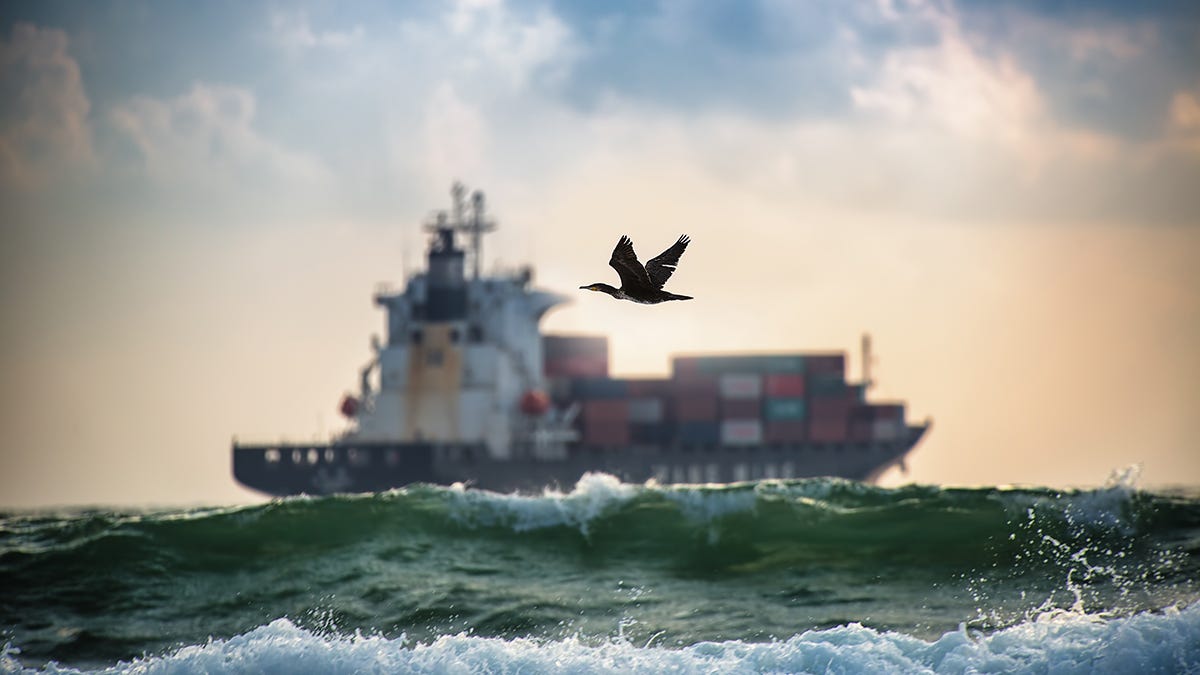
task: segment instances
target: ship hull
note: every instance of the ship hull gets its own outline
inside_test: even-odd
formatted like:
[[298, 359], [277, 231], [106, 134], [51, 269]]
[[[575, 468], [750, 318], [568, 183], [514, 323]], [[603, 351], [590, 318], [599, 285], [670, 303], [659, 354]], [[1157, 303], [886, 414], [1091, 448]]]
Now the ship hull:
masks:
[[233, 475], [243, 486], [274, 496], [377, 492], [419, 483], [441, 485], [463, 484], [470, 487], [503, 492], [537, 492], [549, 487], [569, 487], [587, 472], [605, 472], [633, 484], [653, 479], [661, 483], [725, 483], [774, 478], [786, 479], [831, 476], [873, 483], [887, 469], [900, 464], [925, 433], [927, 426], [909, 426], [904, 437], [890, 441], [738, 446], [677, 445], [673, 446], [576, 446], [553, 458], [538, 457], [531, 452], [504, 459], [492, 459], [482, 445], [415, 443], [374, 443], [314, 445], [233, 445]]

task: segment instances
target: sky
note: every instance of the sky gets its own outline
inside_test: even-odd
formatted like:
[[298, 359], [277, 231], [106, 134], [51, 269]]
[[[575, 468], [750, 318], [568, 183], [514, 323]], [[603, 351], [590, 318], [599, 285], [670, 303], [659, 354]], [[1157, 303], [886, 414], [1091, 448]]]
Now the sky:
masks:
[[[453, 180], [484, 191], [501, 229], [484, 242], [489, 267], [534, 266], [537, 285], [573, 297], [545, 319], [546, 330], [607, 334], [616, 375], [665, 375], [672, 353], [847, 350], [851, 374], [860, 373], [859, 337], [870, 331], [876, 352], [874, 400], [905, 400], [911, 419], [933, 419], [931, 432], [885, 484], [1093, 486], [1134, 465], [1143, 486], [1200, 485], [1200, 11], [1193, 2], [643, 1], [464, 0], [457, 2], [100, 2], [5, 2], [0, 13], [0, 506], [200, 504], [259, 500], [230, 477], [230, 440], [318, 439], [342, 427], [335, 407], [369, 357], [369, 335], [383, 332], [383, 315], [370, 300], [379, 283], [401, 284], [423, 259], [422, 220], [446, 204]], [[694, 239], [669, 287], [697, 300], [645, 308], [575, 288], [616, 278], [605, 262], [617, 237], [629, 233], [644, 260], [686, 232]]]

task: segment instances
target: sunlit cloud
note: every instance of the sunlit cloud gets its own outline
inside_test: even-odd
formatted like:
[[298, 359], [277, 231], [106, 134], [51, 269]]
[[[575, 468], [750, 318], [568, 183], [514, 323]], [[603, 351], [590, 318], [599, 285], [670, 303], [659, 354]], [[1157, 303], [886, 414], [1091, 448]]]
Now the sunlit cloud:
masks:
[[62, 30], [41, 28], [27, 23], [18, 23], [12, 27], [11, 39], [0, 39], [0, 67], [10, 98], [4, 105], [4, 113], [0, 120], [0, 185], [8, 187], [33, 188], [42, 186], [56, 178], [63, 171], [89, 164], [95, 159], [88, 117], [91, 105], [84, 88], [78, 64], [69, 52], [69, 38]]
[[234, 86], [196, 83], [188, 92], [167, 100], [142, 96], [116, 106], [110, 113], [110, 121], [137, 149], [149, 177], [158, 181], [213, 182], [240, 189], [245, 178], [252, 175], [254, 181], [277, 179], [303, 185], [326, 180], [327, 172], [317, 161], [301, 153], [281, 146], [264, 137], [255, 127], [256, 101], [254, 93]]

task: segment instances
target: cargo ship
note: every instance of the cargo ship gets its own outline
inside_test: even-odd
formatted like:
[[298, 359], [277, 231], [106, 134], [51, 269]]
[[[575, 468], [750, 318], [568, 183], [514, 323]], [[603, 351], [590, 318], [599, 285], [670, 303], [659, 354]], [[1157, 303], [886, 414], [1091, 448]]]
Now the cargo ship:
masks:
[[673, 356], [669, 375], [659, 378], [620, 378], [610, 375], [606, 336], [542, 334], [538, 325], [547, 311], [568, 301], [565, 296], [533, 287], [531, 267], [484, 276], [481, 272], [483, 236], [497, 227], [486, 211], [484, 195], [453, 186], [451, 210], [436, 213], [423, 225], [430, 235], [426, 269], [410, 276], [402, 291], [377, 291], [373, 301], [386, 312], [386, 338], [372, 340], [372, 354], [358, 376], [358, 392], [343, 396], [338, 410], [349, 420], [346, 429], [322, 443], [241, 443], [235, 438], [232, 447], [233, 474], [240, 484], [269, 495], [377, 492], [417, 483], [466, 486], [499, 491], [538, 491], [552, 486], [570, 487], [586, 472], [606, 472], [626, 482], [711, 483], [832, 476], [870, 482], [903, 461], [931, 424], [907, 422], [903, 402], [869, 402], [870, 339], [864, 335], [862, 380], [847, 380], [845, 352], [746, 353]]

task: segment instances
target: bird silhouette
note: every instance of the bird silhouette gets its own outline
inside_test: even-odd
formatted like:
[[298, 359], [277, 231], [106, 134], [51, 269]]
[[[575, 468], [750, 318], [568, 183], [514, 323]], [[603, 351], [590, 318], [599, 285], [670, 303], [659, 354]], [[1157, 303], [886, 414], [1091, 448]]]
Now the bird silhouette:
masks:
[[642, 304], [656, 304], [673, 300], [689, 300], [693, 297], [671, 293], [662, 289], [677, 267], [680, 258], [690, 241], [688, 235], [682, 235], [673, 245], [657, 256], [649, 260], [644, 267], [638, 260], [629, 236], [622, 236], [614, 248], [609, 264], [619, 275], [622, 287], [616, 288], [604, 283], [595, 283], [579, 287], [583, 289], [606, 293], [618, 300], [628, 300]]

